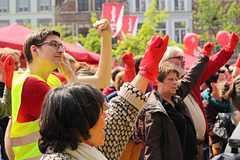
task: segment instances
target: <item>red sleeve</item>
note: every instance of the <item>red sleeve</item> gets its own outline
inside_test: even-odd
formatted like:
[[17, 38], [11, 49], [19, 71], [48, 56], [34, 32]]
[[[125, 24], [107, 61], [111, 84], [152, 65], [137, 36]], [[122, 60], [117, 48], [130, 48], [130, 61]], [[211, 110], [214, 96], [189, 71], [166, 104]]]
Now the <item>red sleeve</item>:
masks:
[[20, 107], [18, 116], [17, 121], [20, 123], [33, 121], [39, 118], [41, 113], [43, 100], [44, 100], [45, 96], [51, 88], [49, 85], [42, 81], [38, 79], [33, 77], [30, 77], [26, 79], [23, 86], [21, 98], [21, 105]]
[[199, 86], [201, 86], [204, 82], [208, 80], [212, 74], [219, 70], [231, 57], [233, 53], [234, 52], [229, 52], [225, 51], [224, 47], [223, 49], [222, 49], [217, 53], [211, 57], [210, 57], [207, 67], [204, 72], [200, 80], [199, 81]]

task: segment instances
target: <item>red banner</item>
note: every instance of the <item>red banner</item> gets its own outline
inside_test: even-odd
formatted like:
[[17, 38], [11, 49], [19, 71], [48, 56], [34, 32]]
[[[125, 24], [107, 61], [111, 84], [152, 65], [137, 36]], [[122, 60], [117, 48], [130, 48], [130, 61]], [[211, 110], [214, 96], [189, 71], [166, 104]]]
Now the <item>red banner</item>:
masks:
[[113, 30], [112, 38], [113, 37], [117, 37], [115, 36], [120, 35], [121, 30], [122, 26], [123, 16], [124, 10], [124, 6], [123, 4], [111, 3], [104, 3], [103, 14], [103, 18], [106, 18], [110, 23]]
[[123, 25], [122, 30], [124, 38], [126, 34], [129, 34], [135, 37], [137, 32], [138, 16], [132, 16], [134, 15], [128, 16], [129, 15], [124, 15], [123, 18]]

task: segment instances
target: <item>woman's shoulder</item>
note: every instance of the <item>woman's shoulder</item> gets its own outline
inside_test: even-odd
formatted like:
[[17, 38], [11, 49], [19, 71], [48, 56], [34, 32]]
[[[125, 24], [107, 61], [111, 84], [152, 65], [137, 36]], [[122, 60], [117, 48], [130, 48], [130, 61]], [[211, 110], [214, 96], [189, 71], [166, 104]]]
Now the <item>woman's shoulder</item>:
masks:
[[70, 157], [69, 155], [62, 153], [47, 153], [49, 154], [44, 154], [41, 158], [40, 160], [75, 160], [75, 159]]

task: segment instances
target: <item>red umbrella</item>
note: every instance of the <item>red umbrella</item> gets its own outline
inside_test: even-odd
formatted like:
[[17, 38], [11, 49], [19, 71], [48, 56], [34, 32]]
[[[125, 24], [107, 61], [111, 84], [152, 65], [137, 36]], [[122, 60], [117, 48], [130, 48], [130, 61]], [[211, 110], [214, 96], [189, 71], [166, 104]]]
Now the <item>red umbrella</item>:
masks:
[[[13, 49], [17, 49], [23, 52], [23, 47], [24, 41], [27, 35], [33, 31], [33, 30], [28, 28], [21, 25], [7, 25], [9, 26], [1, 27], [0, 28], [0, 47], [8, 47]], [[100, 57], [100, 55], [90, 51], [86, 50], [82, 48], [66, 42], [62, 41], [62, 42], [67, 48], [66, 52], [73, 56], [77, 61], [84, 62], [91, 64], [98, 64]]]

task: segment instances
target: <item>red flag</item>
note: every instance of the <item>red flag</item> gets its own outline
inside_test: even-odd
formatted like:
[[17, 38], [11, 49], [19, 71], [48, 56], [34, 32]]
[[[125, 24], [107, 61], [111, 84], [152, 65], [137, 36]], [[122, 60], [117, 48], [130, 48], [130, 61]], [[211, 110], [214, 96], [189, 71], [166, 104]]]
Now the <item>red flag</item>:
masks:
[[138, 16], [135, 16], [131, 15], [133, 16], [124, 15], [123, 18], [123, 25], [122, 29], [124, 38], [127, 33], [135, 37], [137, 32]]
[[122, 26], [123, 15], [124, 11], [124, 6], [123, 4], [111, 3], [104, 3], [103, 14], [103, 18], [105, 18], [109, 21], [111, 26], [113, 30], [112, 38], [113, 37], [115, 37], [120, 34]]

